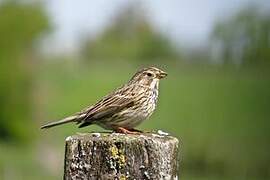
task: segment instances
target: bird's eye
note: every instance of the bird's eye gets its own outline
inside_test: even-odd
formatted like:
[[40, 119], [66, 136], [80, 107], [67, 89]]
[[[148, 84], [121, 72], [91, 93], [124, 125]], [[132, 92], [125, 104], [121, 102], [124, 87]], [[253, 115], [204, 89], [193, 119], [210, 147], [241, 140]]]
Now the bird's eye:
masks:
[[151, 73], [147, 73], [148, 78], [149, 77], [152, 77], [154, 75]]

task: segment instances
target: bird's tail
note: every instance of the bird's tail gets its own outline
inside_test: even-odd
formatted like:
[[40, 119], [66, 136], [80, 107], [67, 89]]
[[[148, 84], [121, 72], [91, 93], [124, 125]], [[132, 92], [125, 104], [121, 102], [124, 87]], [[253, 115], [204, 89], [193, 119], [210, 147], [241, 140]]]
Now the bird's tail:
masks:
[[42, 126], [41, 129], [46, 129], [56, 126], [63, 124], [69, 123], [72, 122], [76, 122], [83, 117], [85, 116], [82, 115], [73, 115], [75, 116], [70, 116], [58, 121], [49, 123], [45, 125]]

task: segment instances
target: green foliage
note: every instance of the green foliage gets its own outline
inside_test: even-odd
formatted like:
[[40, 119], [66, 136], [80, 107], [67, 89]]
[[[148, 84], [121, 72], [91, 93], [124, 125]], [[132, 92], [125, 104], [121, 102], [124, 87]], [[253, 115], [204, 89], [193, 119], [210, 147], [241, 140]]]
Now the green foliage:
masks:
[[212, 36], [214, 41], [214, 45], [219, 44], [221, 45], [221, 58], [227, 63], [231, 63], [251, 65], [261, 65], [270, 64], [270, 26], [270, 12], [262, 13], [257, 7], [248, 6], [240, 11], [235, 15], [226, 20], [219, 22], [214, 29]]
[[32, 104], [31, 101], [32, 83], [34, 77], [32, 73], [33, 69], [32, 59], [33, 47], [37, 39], [48, 27], [48, 21], [44, 11], [41, 7], [35, 4], [19, 3], [15, 1], [5, 1], [0, 4], [0, 34], [1, 38], [0, 45], [0, 104], [0, 139], [5, 139], [22, 140], [30, 137], [31, 133], [32, 119], [31, 108]]
[[120, 59], [129, 60], [158, 60], [168, 58], [172, 59], [180, 56], [176, 52], [171, 43], [166, 37], [159, 33], [155, 32], [148, 21], [147, 21], [143, 11], [136, 9], [135, 6], [130, 6], [118, 14], [110, 26], [101, 35], [96, 38], [92, 40], [91, 39], [86, 41], [82, 49], [82, 52], [85, 58], [90, 60], [93, 59], [105, 59], [116, 60]]
[[[113, 61], [89, 67], [79, 61], [60, 61], [59, 59], [46, 62], [38, 70], [34, 72], [33, 59], [33, 46], [43, 32], [48, 29], [49, 24], [43, 9], [39, 6], [25, 3], [21, 4], [13, 1], [0, 3], [0, 140], [29, 140], [37, 127], [31, 117], [33, 112], [33, 104], [32, 100], [33, 90], [37, 91], [41, 89], [33, 89], [33, 81], [38, 80], [44, 87], [45, 96], [41, 97], [42, 103], [39, 107], [46, 119], [57, 119], [78, 111], [88, 105], [94, 103], [101, 97], [113, 89], [121, 85], [138, 69], [133, 61], [138, 60], [141, 66], [145, 65], [143, 60], [153, 60], [160, 59], [161, 67], [166, 66], [169, 76], [160, 83], [160, 95], [158, 109], [149, 120], [143, 123], [139, 129], [154, 130], [161, 129], [180, 138], [183, 158], [180, 166], [184, 179], [269, 179], [270, 149], [269, 141], [270, 135], [269, 109], [270, 105], [270, 78], [268, 69], [261, 66], [254, 68], [235, 69], [229, 66], [216, 67], [181, 64], [170, 66], [168, 62], [180, 57], [168, 40], [153, 29], [140, 12], [131, 9], [125, 10], [119, 14], [108, 29], [96, 38], [85, 42], [83, 49], [83, 55], [92, 62], [98, 59], [109, 59]], [[25, 179], [59, 179], [61, 171], [52, 171], [51, 164], [57, 164], [58, 170], [63, 166], [64, 138], [78, 131], [75, 125], [67, 125], [41, 133], [36, 146], [29, 147], [8, 145], [4, 143], [0, 143], [0, 180], [10, 176]], [[239, 63], [244, 65], [265, 64], [269, 63], [269, 16], [265, 14], [260, 14], [255, 10], [245, 10], [229, 20], [221, 22], [216, 26], [212, 39], [222, 44], [222, 58], [225, 63]], [[94, 126], [78, 130], [84, 132], [101, 129]], [[128, 67], [122, 63], [115, 63], [117, 59], [125, 59], [128, 63]]]

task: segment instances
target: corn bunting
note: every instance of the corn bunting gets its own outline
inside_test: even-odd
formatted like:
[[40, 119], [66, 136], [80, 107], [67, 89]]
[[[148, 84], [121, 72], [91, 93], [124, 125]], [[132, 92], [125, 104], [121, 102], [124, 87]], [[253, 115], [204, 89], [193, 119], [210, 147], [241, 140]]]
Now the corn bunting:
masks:
[[87, 126], [92, 124], [96, 124], [106, 129], [112, 130], [121, 133], [128, 133], [130, 134], [140, 132], [134, 128], [150, 116], [156, 108], [158, 96], [159, 80], [165, 77], [167, 73], [155, 67], [149, 67], [138, 70], [129, 81], [121, 87], [117, 89], [103, 98], [95, 104], [86, 108], [79, 112], [74, 115], [65, 118], [59, 121], [50, 123], [45, 125], [41, 127], [43, 129], [67, 123], [72, 122], [79, 124], [79, 128]]

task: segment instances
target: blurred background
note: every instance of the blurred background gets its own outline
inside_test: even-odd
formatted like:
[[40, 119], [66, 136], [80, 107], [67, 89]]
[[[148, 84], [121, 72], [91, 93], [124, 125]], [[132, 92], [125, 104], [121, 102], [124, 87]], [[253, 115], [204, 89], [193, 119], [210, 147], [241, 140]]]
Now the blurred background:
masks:
[[161, 68], [168, 72], [169, 76], [161, 82], [158, 109], [150, 119], [142, 124], [138, 129], [153, 130], [163, 130], [180, 139], [182, 148], [181, 171], [182, 179], [196, 180], [203, 179], [270, 179], [270, 173], [270, 45], [270, 4], [268, 0], [237, 0], [217, 1], [213, 0], [195, 1], [173, 0], [169, 1], [153, 0], [144, 1], [136, 0], [89, 1], [43, 0], [0, 0], [0, 180], [62, 179], [63, 171], [65, 138], [78, 132], [103, 131], [99, 127], [93, 126], [78, 130], [76, 126], [71, 124], [44, 131], [39, 129], [41, 125], [49, 121], [59, 119], [78, 111], [90, 104], [94, 103], [107, 93], [129, 80], [135, 71], [144, 66], [153, 65]]

